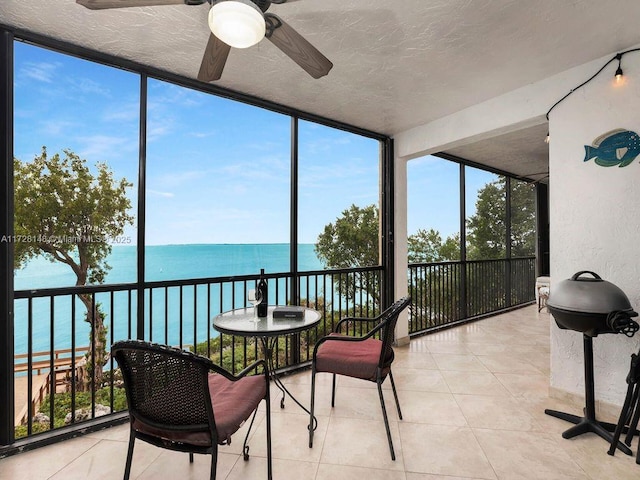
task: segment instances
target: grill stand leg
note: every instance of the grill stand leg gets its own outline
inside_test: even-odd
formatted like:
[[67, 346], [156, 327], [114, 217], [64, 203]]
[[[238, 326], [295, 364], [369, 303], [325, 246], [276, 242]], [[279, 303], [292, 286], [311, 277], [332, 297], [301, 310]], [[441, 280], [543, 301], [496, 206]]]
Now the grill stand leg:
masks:
[[[549, 415], [569, 422], [575, 425], [562, 433], [562, 437], [567, 439], [590, 432], [597, 434], [609, 443], [613, 440], [613, 431], [617, 428], [615, 424], [597, 421], [595, 414], [595, 396], [593, 362], [593, 338], [583, 334], [584, 360], [585, 386], [585, 407], [584, 411], [585, 415], [581, 417], [574, 415], [549, 409], [545, 409], [545, 413]], [[623, 442], [618, 441], [617, 446], [621, 451], [628, 455], [632, 455], [632, 451]]]

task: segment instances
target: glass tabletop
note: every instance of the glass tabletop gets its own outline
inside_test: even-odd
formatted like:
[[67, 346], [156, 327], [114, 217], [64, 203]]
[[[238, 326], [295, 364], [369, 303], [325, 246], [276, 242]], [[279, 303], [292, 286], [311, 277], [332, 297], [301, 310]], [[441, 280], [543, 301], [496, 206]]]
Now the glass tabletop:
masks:
[[222, 313], [213, 318], [213, 327], [221, 333], [243, 336], [259, 336], [263, 337], [292, 334], [311, 328], [319, 323], [321, 318], [320, 312], [309, 308], [304, 308], [304, 313], [303, 318], [299, 319], [285, 318], [273, 318], [273, 311], [277, 306], [268, 306], [268, 317], [256, 318], [253, 307], [241, 308]]

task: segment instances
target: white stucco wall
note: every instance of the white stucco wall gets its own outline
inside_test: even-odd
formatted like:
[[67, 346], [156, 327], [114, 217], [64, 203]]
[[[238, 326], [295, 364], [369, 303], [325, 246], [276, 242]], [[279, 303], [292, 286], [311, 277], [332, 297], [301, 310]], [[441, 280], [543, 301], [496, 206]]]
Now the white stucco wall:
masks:
[[[623, 289], [636, 309], [640, 310], [640, 158], [624, 168], [597, 166], [593, 160], [584, 163], [585, 146], [604, 133], [620, 127], [640, 133], [640, 51], [623, 56], [623, 67], [627, 83], [615, 87], [612, 78], [618, 63], [612, 64], [589, 84], [574, 93], [554, 109], [550, 116], [550, 188], [551, 264], [552, 292], [554, 281], [565, 279], [581, 270], [591, 270]], [[640, 335], [631, 339], [621, 335], [601, 335], [594, 340], [594, 365], [596, 389], [596, 399], [616, 405], [622, 405], [626, 388], [625, 378], [629, 367], [629, 355], [640, 347]], [[559, 330], [554, 324], [551, 334], [551, 387], [577, 394], [584, 393], [582, 354], [582, 335], [576, 332]]]
[[[408, 294], [408, 281], [407, 272], [408, 268], [407, 259], [407, 184], [406, 180], [407, 174], [407, 162], [402, 159], [395, 158], [394, 167], [394, 177], [401, 180], [396, 182], [394, 202], [395, 206], [394, 224], [394, 230], [396, 233], [396, 238], [394, 238], [395, 251], [394, 264], [394, 279], [395, 299], [398, 299]], [[400, 346], [409, 342], [408, 308], [401, 315], [397, 323], [395, 335], [396, 341]]]
[[[612, 64], [587, 86], [577, 91], [553, 110], [550, 116], [550, 187], [551, 271], [552, 281], [568, 278], [579, 270], [592, 270], [623, 289], [636, 309], [640, 312], [640, 199], [640, 160], [624, 168], [606, 168], [584, 161], [584, 145], [589, 144], [598, 136], [615, 128], [626, 128], [640, 133], [640, 51], [623, 56], [623, 67], [628, 82], [621, 88], [613, 89], [612, 77], [617, 65]], [[400, 213], [401, 195], [406, 195], [406, 162], [413, 158], [540, 123], [548, 109], [569, 91], [590, 77], [617, 52], [608, 55], [435, 121], [395, 135], [396, 165], [396, 214]], [[594, 340], [595, 383], [597, 400], [621, 406], [626, 389], [625, 377], [629, 366], [629, 355], [640, 347], [640, 333], [632, 339], [619, 335], [602, 335]], [[584, 395], [582, 336], [578, 332], [562, 331], [552, 324], [551, 339], [551, 385], [555, 390]], [[406, 215], [396, 219], [396, 247], [405, 246], [396, 253], [396, 279], [406, 277]]]

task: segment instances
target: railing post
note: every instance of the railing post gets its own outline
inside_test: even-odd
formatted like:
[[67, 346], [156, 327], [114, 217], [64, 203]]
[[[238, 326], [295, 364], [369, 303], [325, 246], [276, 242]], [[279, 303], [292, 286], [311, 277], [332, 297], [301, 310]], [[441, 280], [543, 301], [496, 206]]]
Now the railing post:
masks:
[[13, 65], [13, 35], [7, 31], [0, 31], [0, 103], [3, 107], [0, 116], [0, 144], [4, 145], [0, 154], [0, 206], [0, 403], [3, 407], [0, 411], [0, 445], [8, 445], [14, 442], [14, 374], [13, 370], [14, 356], [13, 274], [14, 266], [12, 237], [14, 233], [13, 220]]

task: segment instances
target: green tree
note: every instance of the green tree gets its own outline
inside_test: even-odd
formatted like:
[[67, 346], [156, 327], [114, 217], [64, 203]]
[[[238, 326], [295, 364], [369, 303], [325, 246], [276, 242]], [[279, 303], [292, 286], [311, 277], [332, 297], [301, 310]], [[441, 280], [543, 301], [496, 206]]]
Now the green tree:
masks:
[[[476, 203], [476, 213], [467, 220], [467, 235], [468, 241], [467, 258], [472, 260], [505, 258], [507, 241], [506, 236], [506, 177], [500, 177], [495, 181], [487, 184], [479, 191]], [[512, 257], [531, 255], [535, 253], [535, 239], [536, 219], [534, 186], [529, 183], [513, 180], [511, 184], [511, 253]]]
[[[379, 232], [380, 228], [378, 209], [375, 204], [364, 207], [353, 205], [343, 211], [341, 216], [336, 221], [325, 226], [315, 245], [316, 255], [325, 267], [338, 269], [345, 268], [375, 266], [379, 264]], [[345, 275], [339, 275], [334, 281], [340, 291], [351, 298], [355, 298], [356, 292], [363, 292], [374, 304], [379, 306], [380, 296], [379, 279], [377, 275], [365, 272], [355, 272]]]
[[372, 204], [363, 208], [353, 205], [342, 212], [342, 216], [336, 219], [336, 221], [325, 226], [322, 233], [318, 237], [315, 247], [315, 251], [320, 261], [326, 266], [332, 268], [342, 268], [374, 266], [379, 264], [379, 217], [377, 205]]
[[420, 229], [416, 232], [408, 237], [408, 259], [409, 263], [429, 263], [459, 260], [460, 256], [460, 247], [459, 234], [449, 236], [444, 242], [438, 230], [430, 229], [428, 231]]
[[[332, 268], [346, 268], [374, 266], [379, 264], [379, 233], [380, 229], [378, 207], [373, 204], [364, 207], [350, 205], [336, 221], [325, 226], [315, 245], [315, 252], [325, 267]], [[428, 231], [420, 230], [408, 238], [409, 262], [428, 263], [460, 259], [459, 235], [450, 236], [444, 243], [439, 233], [432, 229]], [[341, 277], [335, 282], [352, 297], [358, 289], [363, 291], [378, 304], [379, 298], [379, 283], [368, 273], [353, 273], [350, 278]]]
[[[15, 237], [21, 241], [14, 242], [15, 268], [22, 268], [32, 258], [41, 254], [53, 262], [60, 262], [70, 266], [76, 277], [75, 286], [103, 283], [110, 266], [105, 262], [112, 249], [110, 240], [123, 234], [125, 226], [133, 223], [133, 217], [129, 215], [131, 203], [125, 192], [133, 185], [125, 179], [116, 180], [105, 163], [96, 164], [97, 174], [92, 173], [85, 160], [69, 150], [64, 150], [64, 159], [58, 154], [49, 157], [44, 146], [41, 154], [31, 162], [24, 162], [14, 158], [14, 169]], [[82, 294], [78, 296], [86, 308], [85, 320], [91, 325], [90, 347], [87, 356], [87, 371], [94, 374], [84, 379], [84, 388], [99, 388], [102, 381], [102, 367], [106, 362], [106, 328], [104, 324], [105, 315], [90, 295]], [[90, 362], [96, 356], [96, 367]]]

